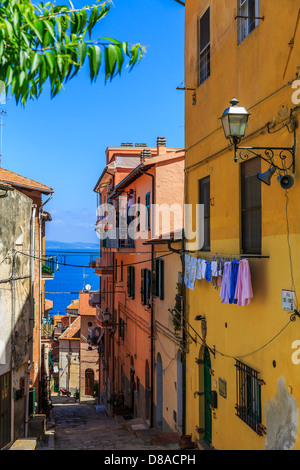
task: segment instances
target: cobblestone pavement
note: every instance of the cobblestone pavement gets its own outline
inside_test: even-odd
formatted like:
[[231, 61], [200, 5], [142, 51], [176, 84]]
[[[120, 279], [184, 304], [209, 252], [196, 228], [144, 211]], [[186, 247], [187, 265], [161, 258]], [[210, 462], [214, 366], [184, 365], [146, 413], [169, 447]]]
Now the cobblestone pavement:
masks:
[[73, 398], [52, 396], [52, 414], [49, 429], [52, 434], [52, 450], [146, 450], [178, 448], [178, 445], [156, 446], [139, 437], [134, 432], [129, 432], [124, 425], [124, 421], [119, 422], [114, 418], [107, 416], [106, 411], [100, 410], [96, 407], [94, 400], [79, 403], [75, 403]]

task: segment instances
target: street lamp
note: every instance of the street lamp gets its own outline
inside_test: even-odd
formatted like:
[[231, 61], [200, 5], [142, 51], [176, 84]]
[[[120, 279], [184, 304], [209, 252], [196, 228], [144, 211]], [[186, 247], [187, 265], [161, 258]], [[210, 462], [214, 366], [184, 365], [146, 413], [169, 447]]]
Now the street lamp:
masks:
[[[239, 101], [234, 97], [230, 102], [231, 106], [225, 110], [220, 119], [224, 130], [225, 138], [229, 140], [234, 147], [234, 161], [238, 163], [238, 150], [241, 161], [247, 159], [251, 156], [255, 156], [260, 158], [267, 162], [270, 166], [269, 170], [265, 173], [257, 175], [260, 180], [269, 186], [273, 175], [277, 170], [279, 174], [278, 180], [284, 189], [288, 189], [292, 187], [294, 183], [294, 179], [291, 173], [295, 173], [295, 159], [296, 137], [296, 125], [292, 118], [292, 110], [289, 123], [293, 125], [293, 131], [289, 130], [288, 124], [285, 124], [289, 131], [294, 133], [294, 143], [293, 147], [239, 147], [238, 145], [245, 136], [247, 128], [248, 121], [250, 114], [245, 107], [239, 106]], [[268, 123], [268, 132], [270, 133], [270, 126]], [[277, 163], [274, 162], [277, 156]]]
[[[222, 123], [224, 132], [226, 139], [229, 139], [236, 147], [241, 140], [246, 134], [247, 125], [250, 114], [245, 107], [238, 106], [239, 100], [233, 98], [230, 102], [231, 106], [225, 110], [221, 118]], [[237, 163], [237, 156], [235, 152], [235, 160]]]

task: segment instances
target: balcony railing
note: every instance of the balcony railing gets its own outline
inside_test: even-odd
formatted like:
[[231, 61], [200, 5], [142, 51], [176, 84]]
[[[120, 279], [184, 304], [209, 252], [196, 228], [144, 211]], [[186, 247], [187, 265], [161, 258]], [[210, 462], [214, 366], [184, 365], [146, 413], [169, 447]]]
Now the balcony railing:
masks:
[[135, 246], [134, 240], [129, 237], [128, 236], [126, 232], [124, 236], [121, 234], [121, 230], [117, 229], [116, 228], [115, 238], [107, 237], [108, 238], [102, 240], [102, 247], [104, 248], [117, 249], [123, 249], [134, 248]]
[[95, 307], [100, 304], [101, 300], [101, 295], [100, 291], [96, 292], [93, 292], [89, 294], [89, 304], [91, 307]]

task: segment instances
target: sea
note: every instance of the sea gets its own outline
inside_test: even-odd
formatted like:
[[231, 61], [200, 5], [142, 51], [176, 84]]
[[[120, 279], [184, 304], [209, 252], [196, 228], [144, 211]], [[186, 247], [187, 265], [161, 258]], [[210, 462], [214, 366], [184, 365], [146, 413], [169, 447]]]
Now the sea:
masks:
[[50, 318], [56, 315], [66, 315], [66, 309], [71, 303], [71, 301], [79, 298], [79, 291], [84, 289], [91, 290], [99, 290], [99, 276], [96, 275], [94, 269], [89, 267], [89, 263], [99, 256], [99, 245], [97, 244], [50, 242], [46, 242], [45, 258], [51, 260], [54, 270], [54, 278], [50, 280], [45, 281], [45, 298], [53, 301], [53, 307], [49, 314]]

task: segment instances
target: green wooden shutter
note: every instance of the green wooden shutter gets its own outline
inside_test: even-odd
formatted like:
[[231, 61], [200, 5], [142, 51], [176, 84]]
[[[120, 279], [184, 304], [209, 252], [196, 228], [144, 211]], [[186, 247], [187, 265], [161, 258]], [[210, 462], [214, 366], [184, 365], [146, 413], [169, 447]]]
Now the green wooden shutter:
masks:
[[141, 299], [142, 305], [145, 305], [145, 269], [142, 269], [141, 272]]

